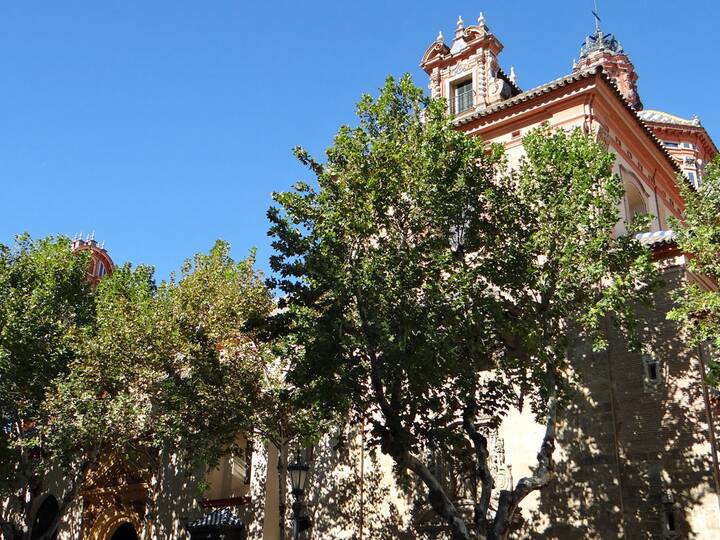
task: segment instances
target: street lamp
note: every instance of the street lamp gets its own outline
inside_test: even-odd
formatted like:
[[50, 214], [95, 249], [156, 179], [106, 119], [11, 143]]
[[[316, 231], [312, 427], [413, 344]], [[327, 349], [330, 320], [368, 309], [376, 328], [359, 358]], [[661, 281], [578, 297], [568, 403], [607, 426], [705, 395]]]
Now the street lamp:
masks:
[[299, 538], [302, 517], [301, 516], [301, 499], [304, 491], [309, 469], [308, 465], [303, 459], [300, 452], [298, 450], [294, 462], [290, 463], [287, 467], [291, 482], [292, 488], [292, 493], [294, 500], [292, 507], [294, 524], [293, 531], [293, 536], [294, 540], [298, 540]]

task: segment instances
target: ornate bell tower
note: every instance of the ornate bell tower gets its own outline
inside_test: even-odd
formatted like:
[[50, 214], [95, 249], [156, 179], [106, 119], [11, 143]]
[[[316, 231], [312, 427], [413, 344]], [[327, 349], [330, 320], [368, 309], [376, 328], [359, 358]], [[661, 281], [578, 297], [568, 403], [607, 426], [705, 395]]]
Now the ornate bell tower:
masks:
[[106, 275], [111, 275], [115, 265], [104, 247], [104, 242], [100, 245], [94, 240], [94, 231], [83, 240], [81, 232], [73, 238], [72, 247], [73, 251], [90, 251], [91, 259], [90, 267], [88, 277], [92, 284], [95, 285]]
[[451, 114], [458, 116], [477, 110], [481, 110], [506, 99], [520, 92], [515, 83], [513, 70], [511, 78], [504, 74], [500, 68], [497, 57], [504, 47], [487, 26], [484, 16], [481, 12], [477, 25], [465, 27], [462, 17], [458, 19], [455, 33], [451, 48], [445, 44], [442, 32], [424, 54], [420, 65], [430, 78], [429, 88], [433, 98], [447, 98]]
[[573, 72], [582, 71], [600, 65], [608, 76], [614, 80], [621, 94], [635, 110], [642, 110], [643, 106], [638, 93], [637, 84], [638, 76], [632, 63], [620, 43], [612, 33], [604, 34], [600, 25], [600, 19], [596, 12], [592, 12], [595, 17], [595, 33], [587, 36], [580, 52], [580, 60], [573, 65]]

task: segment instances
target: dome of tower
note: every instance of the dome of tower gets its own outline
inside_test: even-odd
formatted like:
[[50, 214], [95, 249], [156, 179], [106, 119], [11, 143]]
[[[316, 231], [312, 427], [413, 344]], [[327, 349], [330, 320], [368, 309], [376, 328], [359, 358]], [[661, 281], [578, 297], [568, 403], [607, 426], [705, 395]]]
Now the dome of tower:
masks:
[[601, 66], [605, 72], [614, 82], [622, 95], [631, 107], [637, 110], [641, 110], [642, 106], [637, 87], [638, 76], [633, 65], [618, 39], [611, 33], [603, 33], [600, 24], [600, 19], [596, 12], [592, 12], [595, 17], [595, 32], [587, 36], [581, 49], [579, 61], [573, 63], [574, 71], [583, 71], [596, 66]]
[[580, 51], [580, 58], [584, 59], [589, 57], [598, 52], [608, 52], [612, 54], [623, 54], [624, 52], [622, 45], [612, 33], [605, 34], [598, 28], [595, 34], [588, 35]]

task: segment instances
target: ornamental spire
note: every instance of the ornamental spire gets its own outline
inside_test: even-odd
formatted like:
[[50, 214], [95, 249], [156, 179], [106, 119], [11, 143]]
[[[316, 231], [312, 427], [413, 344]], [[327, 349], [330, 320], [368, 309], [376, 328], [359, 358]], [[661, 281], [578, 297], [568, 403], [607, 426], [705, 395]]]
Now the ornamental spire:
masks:
[[458, 18], [455, 34], [455, 40], [461, 39], [464, 31], [464, 22], [461, 15]]
[[478, 19], [477, 25], [483, 32], [488, 33], [490, 32], [489, 28], [487, 25], [485, 16], [483, 12], [480, 12]]
[[453, 43], [451, 49], [451, 54], [455, 54], [462, 50], [466, 47], [466, 43], [464, 39], [464, 35], [465, 31], [464, 22], [461, 16], [459, 16], [458, 19], [455, 33]]
[[580, 55], [581, 59], [587, 58], [597, 52], [604, 51], [613, 54], [623, 54], [623, 50], [622, 46], [617, 39], [612, 33], [605, 34], [601, 27], [601, 20], [597, 8], [597, 2], [594, 3], [595, 9], [591, 11], [595, 21], [595, 32], [586, 36], [585, 41], [581, 49]]
[[595, 22], [594, 32], [587, 35], [581, 48], [579, 61], [573, 61], [573, 71], [586, 70], [598, 66], [602, 66], [606, 75], [611, 78], [628, 104], [637, 110], [642, 110], [642, 104], [638, 94], [637, 83], [638, 76], [632, 63], [615, 35], [611, 33], [604, 33], [601, 25], [601, 21], [597, 7], [596, 0], [592, 12]]
[[597, 6], [597, 2], [598, 1], [594, 0], [594, 9], [592, 13], [595, 19], [595, 21], [596, 35], [602, 39], [603, 34], [601, 28], [601, 20], [599, 16], [599, 12]]

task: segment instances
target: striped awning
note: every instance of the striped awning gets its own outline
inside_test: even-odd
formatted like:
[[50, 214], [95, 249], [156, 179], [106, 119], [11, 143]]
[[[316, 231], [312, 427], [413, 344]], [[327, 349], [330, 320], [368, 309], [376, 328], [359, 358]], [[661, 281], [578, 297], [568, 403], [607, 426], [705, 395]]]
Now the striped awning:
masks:
[[190, 530], [194, 529], [207, 528], [230, 529], [242, 529], [244, 525], [241, 519], [227, 508], [222, 508], [209, 513], [190, 523], [188, 527]]
[[656, 247], [674, 242], [674, 234], [672, 230], [663, 230], [637, 234], [636, 239], [645, 246], [652, 247]]

